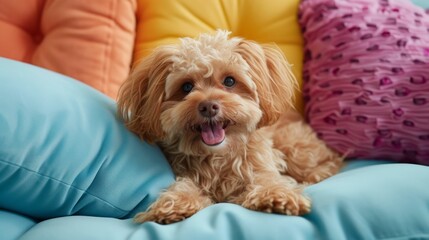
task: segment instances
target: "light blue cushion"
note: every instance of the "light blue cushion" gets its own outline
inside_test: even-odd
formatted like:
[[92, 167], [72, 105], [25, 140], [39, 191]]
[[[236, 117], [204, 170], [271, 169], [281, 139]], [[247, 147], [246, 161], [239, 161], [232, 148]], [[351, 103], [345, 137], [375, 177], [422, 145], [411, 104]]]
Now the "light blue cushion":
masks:
[[413, 0], [411, 1], [415, 3], [415, 4], [424, 8], [427, 9], [429, 8], [429, 1], [427, 0]]
[[0, 239], [3, 240], [13, 240], [17, 239], [21, 236], [32, 227], [37, 223], [33, 220], [29, 218], [13, 213], [6, 211], [0, 210]]
[[125, 128], [123, 124], [116, 116], [115, 102], [87, 86], [73, 79], [31, 65], [0, 58], [0, 208], [6, 209], [40, 219], [76, 214], [122, 218], [133, 216], [137, 212], [145, 210], [151, 202], [155, 200], [160, 190], [170, 185], [174, 177], [161, 151], [156, 147], [142, 142]]
[[241, 239], [252, 240], [274, 240], [278, 239], [309, 240], [319, 239], [334, 240], [357, 240], [386, 239], [394, 240], [417, 239], [429, 239], [429, 193], [428, 189], [429, 175], [429, 167], [417, 165], [392, 163], [376, 161], [357, 161], [349, 164], [343, 172], [318, 184], [308, 187], [305, 192], [313, 198], [313, 207], [311, 213], [301, 217], [262, 213], [248, 210], [233, 204], [217, 204], [204, 209], [193, 216], [181, 222], [169, 225], [160, 225], [152, 222], [139, 225], [129, 220], [75, 216], [47, 220], [37, 225], [26, 233], [21, 240], [32, 240], [36, 239], [53, 240], [60, 236], [64, 240], [84, 239], [101, 240], [108, 239], [129, 240], [152, 239], [165, 239], [186, 240], [193, 239], [216, 240], [237, 240]]

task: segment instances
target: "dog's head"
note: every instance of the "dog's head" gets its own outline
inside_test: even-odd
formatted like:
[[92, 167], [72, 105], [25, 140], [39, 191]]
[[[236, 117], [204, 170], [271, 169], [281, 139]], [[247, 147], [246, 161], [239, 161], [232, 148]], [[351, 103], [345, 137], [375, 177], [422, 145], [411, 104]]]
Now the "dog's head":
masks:
[[271, 124], [277, 120], [281, 113], [292, 107], [293, 95], [296, 85], [296, 81], [284, 56], [275, 48], [239, 38], [228, 38], [229, 33], [225, 31], [217, 31], [214, 35], [202, 34], [197, 39], [185, 38], [181, 39], [181, 44], [160, 47], [136, 66], [121, 88], [118, 101], [119, 114], [124, 118], [128, 128], [149, 142], [159, 142], [177, 145], [180, 152], [190, 155], [227, 152], [237, 146], [246, 142], [249, 134], [259, 127]]

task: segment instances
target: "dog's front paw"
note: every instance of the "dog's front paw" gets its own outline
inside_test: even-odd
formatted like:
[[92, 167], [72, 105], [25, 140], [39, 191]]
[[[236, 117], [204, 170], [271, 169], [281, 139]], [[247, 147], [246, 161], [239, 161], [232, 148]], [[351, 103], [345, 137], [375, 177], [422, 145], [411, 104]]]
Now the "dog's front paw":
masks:
[[165, 209], [167, 208], [161, 208], [155, 207], [157, 208], [152, 208], [148, 211], [139, 213], [135, 216], [134, 221], [138, 223], [149, 222], [149, 221], [156, 222], [162, 224], [168, 224], [178, 222], [183, 220], [191, 216], [197, 212], [197, 208], [184, 209], [176, 208], [178, 207], [171, 208]]
[[299, 191], [295, 189], [289, 189], [285, 187], [279, 186], [265, 187], [259, 186], [261, 187], [256, 187], [253, 191], [249, 192], [245, 200], [242, 204], [243, 207], [253, 210], [267, 212], [271, 213], [271, 212], [289, 215], [302, 215], [310, 212], [311, 204], [310, 200], [306, 197]]
[[198, 211], [211, 204], [211, 201], [207, 198], [203, 196], [197, 195], [193, 195], [189, 193], [185, 192], [167, 192], [162, 195], [150, 208], [147, 212], [143, 212], [136, 215], [134, 219], [135, 222], [140, 223], [152, 221], [162, 224], [168, 224], [178, 222], [183, 220], [193, 215]]

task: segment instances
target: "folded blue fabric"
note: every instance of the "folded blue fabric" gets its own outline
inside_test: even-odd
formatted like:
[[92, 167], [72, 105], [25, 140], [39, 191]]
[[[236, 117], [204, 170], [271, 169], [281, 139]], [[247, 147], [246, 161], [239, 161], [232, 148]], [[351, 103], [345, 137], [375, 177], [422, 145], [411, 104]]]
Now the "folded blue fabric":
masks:
[[344, 172], [338, 174], [320, 183], [307, 188], [306, 192], [313, 200], [312, 212], [304, 216], [288, 216], [251, 211], [234, 204], [217, 204], [206, 208], [184, 221], [169, 225], [161, 225], [151, 222], [138, 225], [129, 220], [75, 216], [48, 220], [38, 224], [24, 235], [21, 240], [42, 239], [46, 240], [55, 239], [59, 236], [64, 240], [85, 239], [100, 240], [109, 239], [128, 240], [151, 239], [164, 239], [186, 240], [193, 239], [216, 240], [237, 240], [241, 239], [252, 240], [282, 240], [286, 239], [303, 240], [325, 239], [330, 240], [345, 240], [355, 239], [360, 240], [383, 239], [399, 240], [412, 239], [429, 239], [429, 192], [426, 187], [429, 180], [429, 167], [409, 164], [401, 164], [373, 161], [360, 161], [351, 163]]
[[143, 142], [125, 128], [124, 124], [117, 118], [115, 102], [89, 87], [75, 80], [44, 69], [0, 57], [0, 208], [6, 209], [40, 219], [77, 214], [123, 218], [132, 216], [137, 212], [145, 210], [156, 198], [160, 190], [170, 185], [174, 177], [161, 151], [156, 147]]

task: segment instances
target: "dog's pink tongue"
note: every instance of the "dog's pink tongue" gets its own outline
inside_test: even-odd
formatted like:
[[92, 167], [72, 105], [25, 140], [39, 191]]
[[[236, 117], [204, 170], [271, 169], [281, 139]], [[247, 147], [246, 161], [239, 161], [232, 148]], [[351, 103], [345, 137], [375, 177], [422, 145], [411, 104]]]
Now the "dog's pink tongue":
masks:
[[200, 127], [202, 127], [201, 136], [204, 143], [208, 145], [216, 145], [222, 143], [225, 137], [225, 132], [221, 123], [211, 124], [206, 123], [208, 124], [204, 124]]

